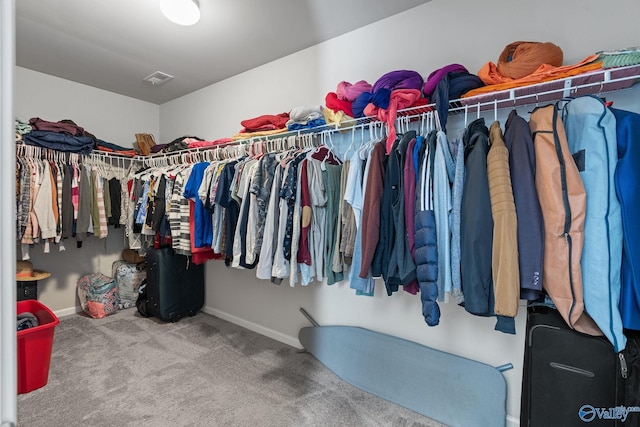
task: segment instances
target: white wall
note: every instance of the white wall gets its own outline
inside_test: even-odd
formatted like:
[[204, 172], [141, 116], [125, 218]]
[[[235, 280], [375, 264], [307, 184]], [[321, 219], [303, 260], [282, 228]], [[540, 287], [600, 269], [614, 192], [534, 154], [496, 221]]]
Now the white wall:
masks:
[[159, 106], [154, 104], [74, 82], [20, 67], [16, 67], [14, 107], [16, 116], [24, 120], [35, 116], [51, 122], [69, 118], [100, 139], [122, 146], [130, 148], [135, 140], [135, 133], [146, 132], [159, 136]]
[[[239, 130], [241, 120], [264, 114], [280, 113], [296, 106], [322, 104], [327, 92], [335, 90], [338, 82], [365, 79], [372, 83], [382, 74], [397, 69], [413, 69], [425, 76], [437, 68], [457, 61], [474, 73], [487, 61], [496, 61], [504, 46], [516, 40], [553, 41], [565, 51], [565, 64], [574, 63], [597, 51], [638, 45], [637, 21], [640, 16], [640, 4], [634, 0], [607, 2], [599, 0], [480, 1], [468, 0], [434, 1], [247, 72], [160, 106], [161, 137], [165, 142], [184, 134], [194, 134], [207, 139], [230, 136]], [[297, 310], [303, 306], [322, 325], [337, 324], [356, 325], [402, 337], [496, 366], [510, 361], [516, 367], [507, 373], [509, 422], [516, 424], [519, 417], [520, 391], [524, 337], [524, 309], [517, 317], [517, 335], [511, 336], [493, 331], [494, 320], [471, 316], [453, 304], [444, 304], [441, 325], [434, 328], [427, 327], [421, 317], [419, 298], [400, 292], [392, 297], [384, 295], [382, 282], [377, 284], [376, 295], [372, 298], [354, 296], [345, 282], [334, 285], [314, 284], [306, 288], [290, 288], [286, 282], [279, 286], [256, 279], [253, 271], [228, 270], [220, 262], [209, 262], [207, 266], [207, 309], [211, 312], [295, 345], [298, 329], [309, 324]]]
[[[14, 84], [14, 110], [16, 117], [26, 120], [32, 117], [38, 117], [50, 121], [57, 121], [63, 119], [71, 119], [100, 139], [126, 147], [132, 147], [136, 132], [144, 132], [159, 135], [159, 105], [142, 101], [16, 66]], [[36, 245], [30, 250], [31, 260], [35, 268], [52, 272], [52, 277], [38, 282], [39, 300], [59, 314], [74, 312], [78, 304], [76, 292], [76, 280], [83, 275], [98, 272], [111, 276], [111, 263], [117, 260], [125, 244], [123, 229], [109, 227], [109, 236], [105, 239], [90, 237], [85, 240], [82, 248], [77, 248], [74, 239], [65, 240], [66, 251], [60, 253], [53, 244], [51, 253], [45, 254], [42, 245]]]

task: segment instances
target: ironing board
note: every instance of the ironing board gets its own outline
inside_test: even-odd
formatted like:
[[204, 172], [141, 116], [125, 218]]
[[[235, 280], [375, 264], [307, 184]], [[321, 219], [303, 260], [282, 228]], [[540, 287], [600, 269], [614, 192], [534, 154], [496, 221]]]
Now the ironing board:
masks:
[[504, 426], [506, 422], [506, 382], [499, 368], [441, 351], [396, 337], [357, 327], [343, 326], [315, 326], [302, 328], [299, 332], [299, 339], [304, 348], [342, 379], [363, 390], [450, 426], [473, 427]]

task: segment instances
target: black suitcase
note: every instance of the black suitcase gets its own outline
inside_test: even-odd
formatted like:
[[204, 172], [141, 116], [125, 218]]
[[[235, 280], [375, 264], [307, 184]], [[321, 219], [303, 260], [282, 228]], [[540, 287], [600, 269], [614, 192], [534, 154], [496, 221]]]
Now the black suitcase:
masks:
[[171, 247], [156, 249], [150, 249], [146, 254], [147, 266], [147, 308], [150, 314], [163, 320], [174, 322], [183, 317], [195, 315], [204, 305], [204, 265], [196, 265], [191, 262], [191, 257], [176, 254]]
[[578, 426], [625, 426], [630, 424], [623, 423], [624, 416], [620, 408], [624, 403], [625, 380], [627, 376], [626, 358], [614, 352], [613, 347], [606, 338], [589, 336], [570, 329], [557, 311], [546, 307], [529, 307], [528, 312], [521, 401], [521, 418], [520, 423], [521, 427]]

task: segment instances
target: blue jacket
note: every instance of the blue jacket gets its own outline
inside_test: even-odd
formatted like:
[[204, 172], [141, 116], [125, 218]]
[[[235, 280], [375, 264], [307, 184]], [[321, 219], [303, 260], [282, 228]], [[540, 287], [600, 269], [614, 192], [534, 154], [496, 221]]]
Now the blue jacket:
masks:
[[616, 120], [616, 125], [618, 160], [614, 178], [615, 188], [621, 207], [623, 238], [623, 250], [621, 264], [621, 290], [619, 306], [624, 327], [629, 329], [640, 330], [640, 223], [637, 218], [640, 207], [640, 199], [638, 195], [637, 186], [640, 181], [640, 114], [611, 108]]
[[194, 213], [194, 235], [192, 237], [194, 243], [194, 247], [198, 248], [205, 247], [210, 247], [212, 243], [212, 217], [210, 212], [205, 209], [204, 205], [198, 195], [198, 190], [203, 179], [205, 171], [210, 164], [207, 162], [201, 162], [194, 165], [190, 176], [185, 186], [183, 194], [185, 198], [193, 200], [195, 204]]
[[573, 156], [583, 181], [587, 198], [586, 214], [584, 228], [584, 242], [581, 263], [585, 309], [605, 335], [612, 343], [617, 353], [627, 346], [618, 305], [620, 297], [620, 274], [622, 250], [622, 225], [620, 205], [617, 198], [614, 186], [614, 176], [617, 160], [616, 125], [615, 117], [599, 98], [591, 96], [584, 96], [572, 100], [565, 105], [563, 111], [563, 120], [569, 149]]
[[446, 134], [440, 130], [437, 134], [436, 146], [434, 156], [433, 182], [434, 188], [434, 211], [436, 222], [436, 233], [438, 246], [439, 262], [438, 288], [440, 301], [444, 301], [444, 294], [452, 291], [451, 246], [451, 223], [452, 201], [452, 192], [451, 187], [454, 181], [455, 163], [448, 143]]

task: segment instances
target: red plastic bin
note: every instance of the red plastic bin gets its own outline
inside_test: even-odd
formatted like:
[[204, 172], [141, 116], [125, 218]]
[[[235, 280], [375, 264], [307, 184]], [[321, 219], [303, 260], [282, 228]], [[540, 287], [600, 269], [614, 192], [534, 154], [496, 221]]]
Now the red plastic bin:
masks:
[[36, 300], [17, 301], [17, 314], [31, 312], [37, 317], [39, 325], [25, 330], [17, 331], [17, 362], [18, 394], [24, 394], [47, 385], [55, 327], [60, 321], [51, 310]]

